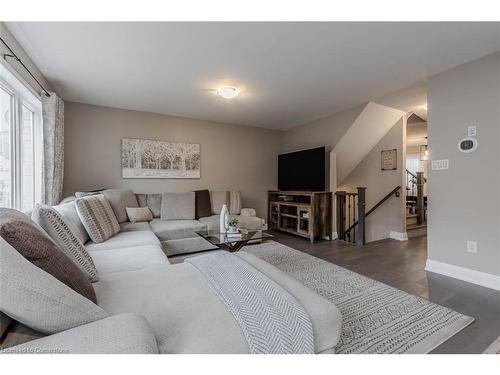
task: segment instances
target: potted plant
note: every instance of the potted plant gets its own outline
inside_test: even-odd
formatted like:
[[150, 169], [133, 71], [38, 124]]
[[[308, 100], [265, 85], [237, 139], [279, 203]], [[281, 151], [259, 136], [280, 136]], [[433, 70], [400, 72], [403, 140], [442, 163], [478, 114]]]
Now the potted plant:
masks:
[[234, 218], [232, 218], [228, 220], [228, 232], [235, 233], [237, 232], [238, 219]]

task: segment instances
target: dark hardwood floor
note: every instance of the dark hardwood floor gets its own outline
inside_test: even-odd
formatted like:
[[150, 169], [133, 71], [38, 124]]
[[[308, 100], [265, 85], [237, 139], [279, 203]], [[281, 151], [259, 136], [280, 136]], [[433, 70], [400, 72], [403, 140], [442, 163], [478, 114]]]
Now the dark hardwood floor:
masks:
[[338, 241], [321, 241], [312, 245], [305, 239], [279, 232], [273, 232], [276, 241], [338, 265], [348, 269], [449, 308], [461, 313], [475, 318], [475, 322], [435, 349], [432, 353], [482, 353], [500, 334], [500, 292], [448, 277], [424, 271], [427, 255], [427, 236], [418, 236], [403, 242], [392, 240], [387, 240], [368, 244], [362, 247], [358, 247]]

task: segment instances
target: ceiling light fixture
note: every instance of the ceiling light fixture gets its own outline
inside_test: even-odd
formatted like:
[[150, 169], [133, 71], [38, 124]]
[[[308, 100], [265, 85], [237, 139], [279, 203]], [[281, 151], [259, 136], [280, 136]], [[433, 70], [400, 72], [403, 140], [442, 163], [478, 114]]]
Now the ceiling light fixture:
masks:
[[240, 92], [241, 91], [237, 88], [233, 86], [223, 86], [217, 89], [217, 94], [222, 97], [226, 99], [232, 99], [238, 96]]

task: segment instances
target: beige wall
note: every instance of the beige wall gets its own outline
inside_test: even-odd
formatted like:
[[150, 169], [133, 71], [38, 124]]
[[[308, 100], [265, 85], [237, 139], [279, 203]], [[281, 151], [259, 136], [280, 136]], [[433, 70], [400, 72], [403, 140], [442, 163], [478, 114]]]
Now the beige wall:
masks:
[[[429, 170], [428, 189], [429, 193], [428, 232], [428, 259], [500, 276], [500, 153], [499, 149], [500, 137], [500, 52], [455, 68], [432, 77], [428, 81], [429, 114], [428, 119], [429, 151], [431, 160], [449, 159], [449, 169], [437, 171]], [[460, 152], [457, 148], [458, 141], [467, 135], [467, 127], [471, 125], [476, 125], [479, 146], [476, 151], [468, 154]], [[466, 252], [466, 240], [478, 241], [478, 253]]]
[[[356, 167], [338, 188], [338, 190], [355, 192], [357, 187], [367, 187], [366, 194], [366, 210], [370, 209], [386, 195], [397, 186], [402, 186], [400, 197], [393, 197], [388, 200], [367, 218], [366, 227], [366, 238], [367, 242], [388, 238], [391, 231], [402, 233], [406, 231], [405, 224], [404, 197], [404, 185], [402, 185], [403, 176], [405, 168], [404, 139], [404, 132], [406, 128], [406, 120], [403, 118], [394, 125], [391, 129]], [[397, 149], [398, 169], [393, 171], [381, 171], [381, 150]]]
[[[2, 37], [9, 46], [28, 68], [36, 78], [47, 90], [52, 91], [52, 87], [16, 40], [2, 22], [0, 22], [0, 37]], [[38, 93], [42, 92], [41, 88], [22, 66], [12, 58], [3, 59], [3, 54], [10, 54], [9, 50], [0, 41], [0, 53], [2, 57], [2, 61], [4, 61], [16, 71], [28, 84], [34, 90]]]
[[[256, 208], [260, 216], [267, 217], [267, 190], [277, 188], [277, 159], [281, 146], [281, 132], [251, 127], [221, 124], [173, 117], [163, 115], [66, 102], [65, 109], [65, 163], [64, 196], [69, 195], [79, 190], [87, 190], [114, 187], [129, 187], [137, 192], [186, 191], [205, 188], [241, 190], [244, 206]], [[166, 140], [201, 144], [201, 179], [122, 179], [120, 163], [121, 141], [122, 137]]]

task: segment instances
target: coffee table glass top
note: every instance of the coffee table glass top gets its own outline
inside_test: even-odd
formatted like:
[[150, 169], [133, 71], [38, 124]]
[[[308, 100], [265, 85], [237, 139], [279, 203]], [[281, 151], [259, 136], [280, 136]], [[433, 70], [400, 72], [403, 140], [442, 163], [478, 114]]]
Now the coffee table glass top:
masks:
[[273, 238], [273, 236], [265, 231], [259, 230], [256, 231], [242, 230], [236, 235], [230, 234], [222, 234], [217, 230], [205, 230], [201, 231], [197, 231], [196, 233], [203, 238], [214, 245], [229, 244], [237, 242], [244, 242], [254, 240], [266, 239]]

